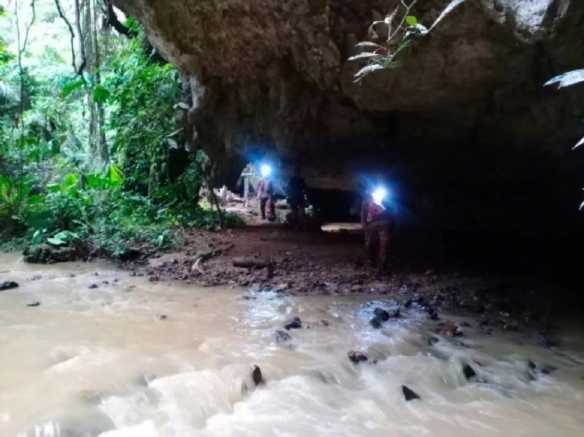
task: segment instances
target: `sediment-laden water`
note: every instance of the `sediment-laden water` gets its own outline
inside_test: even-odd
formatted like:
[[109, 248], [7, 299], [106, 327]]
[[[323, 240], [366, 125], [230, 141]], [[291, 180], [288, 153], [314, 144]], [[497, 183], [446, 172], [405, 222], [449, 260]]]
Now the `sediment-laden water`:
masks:
[[[235, 289], [203, 289], [183, 284], [153, 284], [140, 277], [131, 277], [106, 263], [70, 264], [39, 268], [26, 265], [14, 255], [0, 255], [0, 280], [16, 280], [21, 287], [0, 293], [0, 436], [53, 437], [330, 436], [575, 436], [584, 435], [584, 342], [582, 326], [568, 325], [560, 331], [561, 347], [546, 350], [527, 332], [486, 335], [476, 328], [474, 320], [453, 317], [458, 323], [469, 322], [462, 337], [430, 339], [436, 323], [414, 309], [402, 310], [402, 318], [386, 322], [380, 330], [368, 324], [375, 306], [391, 309], [395, 303], [385, 298], [324, 296], [294, 297]], [[302, 319], [303, 328], [287, 331], [292, 339], [277, 342], [275, 332], [296, 315]], [[366, 352], [370, 360], [355, 366], [346, 355], [351, 350]], [[266, 383], [256, 387], [250, 375], [255, 364], [260, 367]], [[417, 393], [422, 399], [406, 402], [402, 389], [403, 384]], [[477, 373], [469, 379], [462, 370], [467, 364]]]

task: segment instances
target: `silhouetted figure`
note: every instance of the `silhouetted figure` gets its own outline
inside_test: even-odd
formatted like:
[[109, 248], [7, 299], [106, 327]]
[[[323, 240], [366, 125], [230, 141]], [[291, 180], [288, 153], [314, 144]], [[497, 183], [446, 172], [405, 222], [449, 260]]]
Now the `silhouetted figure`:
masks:
[[372, 266], [376, 267], [380, 272], [387, 268], [390, 247], [394, 225], [394, 218], [392, 212], [385, 206], [376, 201], [372, 196], [368, 196], [363, 202], [361, 212], [361, 223], [363, 227], [365, 238], [365, 245], [366, 251]]
[[293, 175], [290, 179], [288, 185], [287, 201], [291, 209], [291, 221], [294, 225], [298, 225], [302, 223], [304, 219], [305, 208], [306, 206], [305, 199], [306, 185], [304, 180], [301, 175], [301, 171], [299, 166], [296, 166]]
[[[275, 220], [274, 188], [273, 183], [269, 176], [267, 176], [262, 178], [258, 184], [257, 189], [257, 195], [259, 199], [260, 208], [260, 212], [262, 220], [266, 220], [266, 218], [271, 221]], [[266, 213], [266, 209], [268, 209], [267, 215]]]

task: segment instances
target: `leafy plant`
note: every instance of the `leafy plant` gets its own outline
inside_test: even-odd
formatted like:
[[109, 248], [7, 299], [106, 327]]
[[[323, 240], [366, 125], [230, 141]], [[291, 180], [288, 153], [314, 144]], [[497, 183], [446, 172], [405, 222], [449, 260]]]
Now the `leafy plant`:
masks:
[[[418, 0], [401, 0], [396, 8], [382, 20], [374, 21], [370, 26], [368, 32], [371, 40], [359, 42], [355, 47], [361, 51], [347, 60], [352, 61], [365, 62], [364, 66], [355, 73], [354, 78], [357, 83], [361, 81], [370, 74], [377, 71], [394, 68], [400, 65], [399, 56], [416, 41], [430, 34], [445, 17], [462, 4], [466, 0], [452, 0], [436, 19], [430, 27], [426, 27], [419, 22], [418, 18], [410, 13], [416, 4]], [[385, 35], [383, 42], [381, 35]]]
[[[560, 89], [567, 87], [573, 86], [580, 83], [584, 82], [584, 69], [578, 69], [564, 73], [554, 77], [545, 83], [544, 86], [554, 86]], [[572, 148], [575, 149], [583, 145], [584, 145], [584, 137]], [[584, 202], [581, 206], [581, 208], [584, 207]]]

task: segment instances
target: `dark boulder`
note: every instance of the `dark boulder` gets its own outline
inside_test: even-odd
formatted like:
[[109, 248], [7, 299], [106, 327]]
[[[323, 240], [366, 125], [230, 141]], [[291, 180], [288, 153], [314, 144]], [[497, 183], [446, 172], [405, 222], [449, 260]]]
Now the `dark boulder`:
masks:
[[374, 309], [374, 316], [378, 318], [382, 321], [386, 321], [389, 320], [390, 316], [390, 314], [385, 310], [381, 308], [378, 307]]
[[477, 374], [475, 370], [468, 364], [464, 364], [462, 370], [464, 375], [467, 380], [471, 380], [475, 378], [476, 378]]
[[376, 316], [372, 318], [369, 323], [370, 323], [373, 328], [378, 329], [383, 325], [383, 321], [380, 317]]
[[38, 264], [48, 264], [73, 261], [83, 258], [84, 252], [83, 248], [65, 247], [57, 247], [46, 244], [30, 246], [23, 251], [25, 261], [29, 263]]
[[368, 357], [365, 353], [358, 351], [351, 351], [347, 353], [349, 360], [354, 364], [358, 364], [362, 362], [366, 362], [368, 361]]
[[256, 387], [257, 386], [265, 384], [265, 381], [260, 367], [256, 365], [255, 365], [251, 375], [253, 381]]
[[422, 398], [415, 392], [408, 387], [404, 385], [402, 385], [402, 392], [406, 401], [410, 401], [418, 399]]
[[300, 318], [298, 317], [294, 317], [293, 319], [287, 322], [284, 326], [285, 329], [288, 330], [294, 329], [298, 329], [302, 328], [302, 322]]
[[283, 330], [277, 330], [275, 333], [275, 339], [276, 343], [284, 343], [291, 340], [291, 335], [287, 332]]
[[4, 291], [14, 289], [19, 287], [19, 284], [15, 282], [11, 281], [6, 281], [1, 283], [0, 284], [0, 291]]

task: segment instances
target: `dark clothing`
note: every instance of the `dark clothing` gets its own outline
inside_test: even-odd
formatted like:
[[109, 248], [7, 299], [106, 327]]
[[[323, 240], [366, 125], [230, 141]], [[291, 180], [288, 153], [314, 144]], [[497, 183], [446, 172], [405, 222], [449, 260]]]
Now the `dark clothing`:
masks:
[[306, 185], [304, 180], [302, 177], [295, 175], [289, 180], [288, 187], [287, 200], [291, 210], [291, 222], [295, 225], [300, 225], [304, 218], [305, 206], [305, 195]]
[[[263, 220], [268, 219], [271, 221], [275, 220], [275, 207], [274, 190], [272, 181], [264, 178], [259, 183], [257, 187], [257, 193], [260, 200], [260, 210], [261, 216]], [[266, 218], [266, 206], [268, 209], [268, 213]]]
[[388, 209], [376, 204], [373, 200], [368, 200], [363, 203], [361, 214], [361, 220], [364, 232], [365, 240], [365, 248], [368, 256], [372, 264], [380, 270], [386, 269], [388, 263], [390, 246], [393, 232], [394, 220], [392, 213]]
[[262, 219], [265, 220], [266, 218], [266, 207], [268, 210], [267, 218], [271, 221], [275, 220], [275, 206], [274, 199], [271, 197], [262, 197], [264, 198], [260, 198], [260, 211]]
[[294, 176], [289, 180], [288, 189], [288, 201], [289, 205], [293, 208], [296, 206], [304, 206], [305, 201], [304, 200], [306, 186], [305, 182], [303, 178], [299, 176]]
[[273, 197], [274, 193], [274, 189], [272, 181], [264, 178], [260, 180], [257, 186], [257, 194], [260, 199], [263, 198]]

